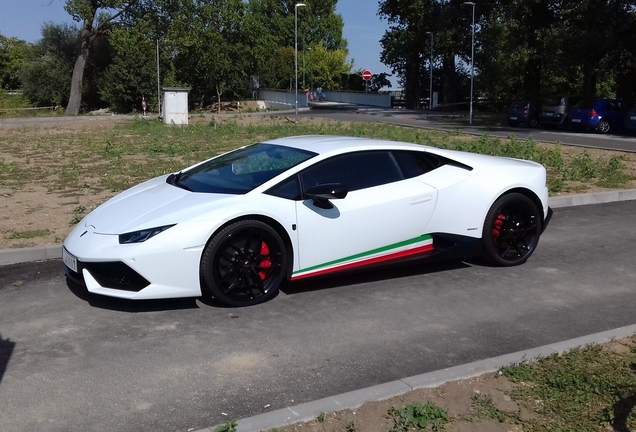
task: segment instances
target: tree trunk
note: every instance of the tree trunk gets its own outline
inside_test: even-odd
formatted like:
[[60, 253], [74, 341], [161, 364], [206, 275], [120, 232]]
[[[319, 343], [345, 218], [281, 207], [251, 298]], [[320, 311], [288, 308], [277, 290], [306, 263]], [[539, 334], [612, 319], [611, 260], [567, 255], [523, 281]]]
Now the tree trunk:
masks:
[[419, 91], [419, 54], [417, 53], [412, 54], [406, 59], [405, 70], [405, 108], [410, 109], [415, 109], [417, 106]]
[[93, 20], [84, 20], [81, 36], [82, 42], [79, 56], [77, 58], [73, 70], [69, 100], [66, 110], [65, 115], [70, 116], [78, 116], [81, 105], [83, 82], [83, 77], [87, 60], [90, 52], [90, 48], [94, 35], [92, 24], [97, 9], [93, 9]]
[[[442, 104], [454, 104], [456, 101], [456, 74], [455, 53], [445, 53], [443, 57], [442, 70]], [[456, 110], [456, 106], [452, 106], [452, 110]]]

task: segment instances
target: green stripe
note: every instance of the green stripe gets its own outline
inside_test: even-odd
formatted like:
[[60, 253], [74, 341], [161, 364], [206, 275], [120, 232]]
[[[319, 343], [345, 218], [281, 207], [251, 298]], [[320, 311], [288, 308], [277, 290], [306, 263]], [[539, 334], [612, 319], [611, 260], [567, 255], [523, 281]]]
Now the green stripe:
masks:
[[304, 269], [297, 271], [292, 274], [302, 273], [338, 264], [357, 259], [398, 248], [409, 245], [433, 239], [430, 235], [424, 235], [419, 237], [372, 250], [336, 260]]

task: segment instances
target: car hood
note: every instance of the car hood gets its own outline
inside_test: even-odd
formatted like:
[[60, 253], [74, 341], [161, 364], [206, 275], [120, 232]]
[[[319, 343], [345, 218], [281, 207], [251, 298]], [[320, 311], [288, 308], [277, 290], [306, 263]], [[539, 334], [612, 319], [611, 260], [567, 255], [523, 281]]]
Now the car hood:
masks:
[[95, 234], [119, 234], [149, 228], [183, 222], [203, 213], [201, 207], [205, 206], [207, 211], [216, 202], [231, 199], [236, 195], [194, 193], [166, 183], [166, 175], [143, 183], [117, 195], [100, 206], [86, 217], [84, 221], [85, 225], [93, 227]]

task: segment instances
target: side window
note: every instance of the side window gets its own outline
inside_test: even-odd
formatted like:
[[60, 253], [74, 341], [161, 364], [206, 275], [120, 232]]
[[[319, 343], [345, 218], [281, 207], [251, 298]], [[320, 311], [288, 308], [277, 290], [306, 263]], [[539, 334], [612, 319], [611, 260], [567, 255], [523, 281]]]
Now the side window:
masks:
[[405, 151], [393, 151], [396, 160], [403, 174], [404, 178], [411, 178], [416, 177], [431, 171], [445, 164], [444, 162], [434, 155], [419, 152]]
[[319, 163], [303, 171], [300, 175], [304, 190], [323, 183], [340, 183], [345, 185], [349, 191], [353, 191], [398, 181], [403, 179], [397, 163], [389, 151], [366, 151], [337, 156]]
[[295, 200], [299, 200], [301, 196], [299, 183], [297, 174], [285, 180], [269, 189], [264, 193], [285, 199]]

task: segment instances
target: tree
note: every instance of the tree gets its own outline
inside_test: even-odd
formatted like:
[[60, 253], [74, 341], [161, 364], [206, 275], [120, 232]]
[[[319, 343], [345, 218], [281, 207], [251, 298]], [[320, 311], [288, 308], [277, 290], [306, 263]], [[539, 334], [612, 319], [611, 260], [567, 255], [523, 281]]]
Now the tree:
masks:
[[243, 41], [243, 21], [245, 5], [241, 0], [187, 0], [182, 2], [182, 10], [175, 16], [166, 36], [166, 43], [174, 54], [172, 61], [178, 66], [176, 79], [190, 84], [192, 99], [197, 101], [202, 108], [215, 94], [218, 102], [225, 91], [235, 91], [242, 88], [244, 93], [247, 91], [248, 73], [250, 65], [248, 48]]
[[324, 89], [337, 90], [341, 88], [341, 76], [350, 74], [353, 67], [353, 62], [347, 62], [347, 50], [327, 50], [321, 42], [305, 52], [307, 57], [306, 62], [307, 73], [309, 73], [311, 80], [316, 87], [323, 87]]
[[94, 42], [100, 35], [104, 35], [117, 20], [121, 19], [123, 15], [131, 10], [133, 6], [138, 4], [139, 0], [66, 0], [65, 10], [72, 16], [74, 20], [82, 23], [81, 32], [81, 42], [79, 54], [76, 58], [73, 69], [69, 99], [65, 115], [78, 116], [82, 101], [82, 91], [85, 68]]
[[139, 24], [130, 29], [114, 29], [109, 36], [109, 41], [115, 52], [113, 59], [101, 80], [99, 92], [104, 102], [118, 112], [129, 112], [135, 108], [139, 108], [141, 104], [142, 94], [150, 104], [156, 93], [155, 79], [156, 75], [155, 56], [155, 42], [146, 37], [145, 26]]
[[22, 89], [21, 70], [27, 62], [32, 54], [32, 47], [24, 41], [16, 38], [8, 38], [0, 34], [0, 88], [5, 89]]

